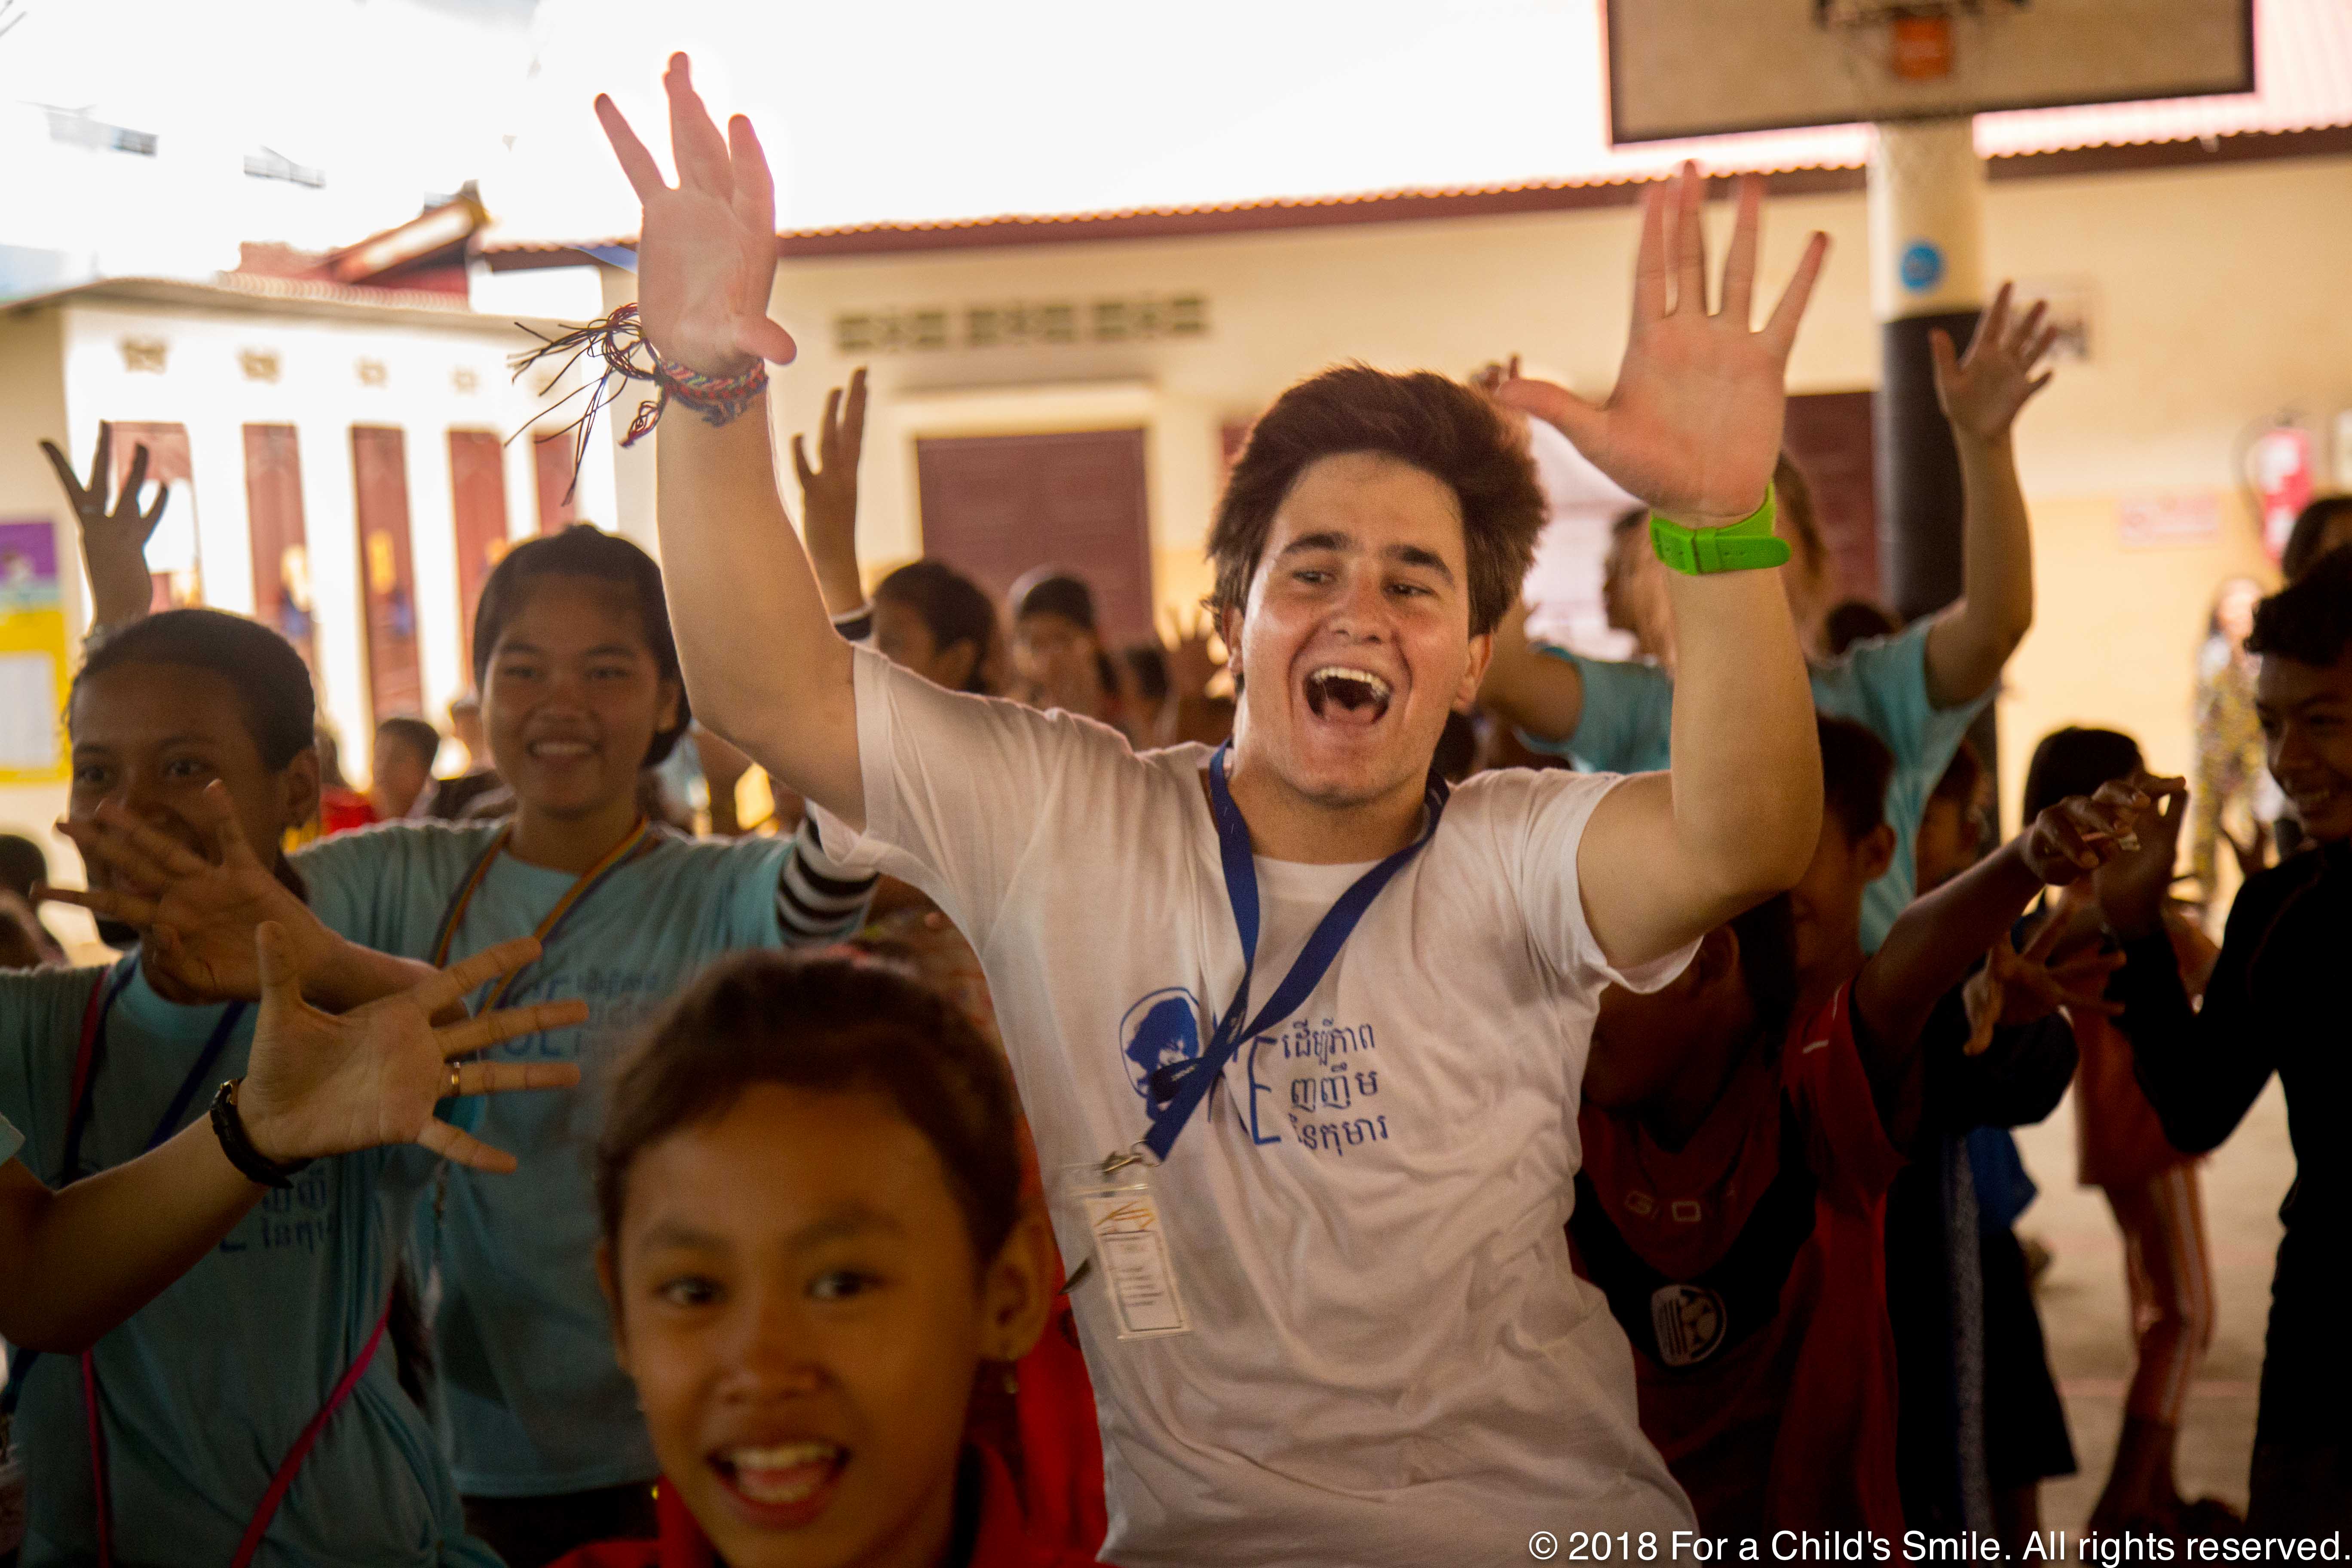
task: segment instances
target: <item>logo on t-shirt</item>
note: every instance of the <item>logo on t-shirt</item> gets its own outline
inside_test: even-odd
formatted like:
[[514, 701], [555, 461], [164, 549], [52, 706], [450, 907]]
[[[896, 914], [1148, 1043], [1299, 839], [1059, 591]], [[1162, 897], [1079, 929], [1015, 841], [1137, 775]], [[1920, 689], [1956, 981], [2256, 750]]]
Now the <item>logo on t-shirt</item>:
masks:
[[1122, 1018], [1119, 1034], [1120, 1047], [1135, 1090], [1157, 1108], [1167, 1102], [1152, 1096], [1150, 1075], [1163, 1068], [1200, 1058], [1202, 1049], [1197, 1001], [1187, 989], [1172, 986], [1149, 994], [1132, 1005]]
[[1651, 1302], [1654, 1329], [1660, 1359], [1666, 1366], [1685, 1367], [1706, 1360], [1722, 1343], [1727, 1321], [1723, 1299], [1710, 1289], [1675, 1281], [1655, 1289]]

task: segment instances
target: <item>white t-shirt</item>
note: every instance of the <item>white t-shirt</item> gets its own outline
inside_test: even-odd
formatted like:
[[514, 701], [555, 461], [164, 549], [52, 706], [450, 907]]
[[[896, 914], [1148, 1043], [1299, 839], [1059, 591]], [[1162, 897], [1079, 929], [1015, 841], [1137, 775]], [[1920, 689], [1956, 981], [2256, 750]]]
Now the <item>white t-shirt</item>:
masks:
[[[1572, 1275], [1564, 1234], [1578, 1163], [1577, 1100], [1598, 994], [1611, 981], [1653, 989], [1678, 973], [1687, 952], [1625, 976], [1609, 968], [1583, 919], [1575, 870], [1578, 839], [1611, 778], [1517, 770], [1475, 777], [1455, 792], [1433, 841], [1383, 889], [1298, 1016], [1245, 1045], [1151, 1178], [1192, 1332], [1122, 1342], [1097, 1269], [1073, 1292], [1104, 1438], [1110, 1528], [1102, 1556], [1125, 1567], [1524, 1563], [1537, 1531], [1657, 1531], [1692, 1528], [1690, 1506], [1637, 1424], [1631, 1352], [1600, 1293]], [[1051, 1190], [1064, 1172], [1136, 1143], [1149, 1124], [1148, 1067], [1202, 1050], [1244, 969], [1195, 745], [1135, 756], [1116, 731], [1087, 721], [948, 693], [860, 649], [855, 675], [867, 827], [862, 838], [824, 819], [830, 853], [906, 879], [935, 898], [979, 952]], [[1262, 1005], [1327, 908], [1363, 868], [1260, 862], [1262, 942], [1252, 1005]], [[1090, 1244], [1059, 1202], [1055, 1226], [1073, 1269]]]

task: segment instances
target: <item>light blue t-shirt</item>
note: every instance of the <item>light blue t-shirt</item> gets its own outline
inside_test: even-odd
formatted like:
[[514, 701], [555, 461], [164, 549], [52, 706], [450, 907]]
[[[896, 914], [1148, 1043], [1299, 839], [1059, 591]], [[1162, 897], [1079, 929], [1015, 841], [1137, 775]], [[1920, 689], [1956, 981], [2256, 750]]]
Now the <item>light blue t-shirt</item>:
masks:
[[[458, 1101], [448, 1119], [519, 1160], [514, 1174], [482, 1174], [452, 1166], [436, 1205], [430, 1179], [419, 1220], [420, 1252], [438, 1267], [441, 1289], [436, 1328], [443, 1400], [458, 1487], [467, 1496], [546, 1496], [651, 1479], [659, 1473], [631, 1383], [618, 1365], [593, 1263], [600, 1228], [593, 1193], [593, 1151], [604, 1111], [599, 1087], [633, 1031], [711, 961], [731, 951], [783, 943], [776, 892], [794, 841], [782, 837], [720, 841], [665, 835], [574, 907], [546, 952], [505, 994], [501, 1006], [580, 998], [592, 1009], [586, 1025], [513, 1039], [493, 1048], [494, 1058], [579, 1062], [583, 1088]], [[427, 960], [444, 911], [501, 825], [400, 823], [323, 839], [294, 857], [320, 919], [344, 936], [377, 950]], [[502, 853], [484, 879], [450, 947], [452, 961], [533, 930], [575, 881], [572, 873], [530, 865]]]
[[[1838, 659], [1811, 668], [1813, 701], [1821, 713], [1862, 723], [1886, 743], [1895, 759], [1886, 795], [1885, 819], [1896, 836], [1891, 868], [1865, 891], [1861, 925], [1863, 948], [1874, 952], [1916, 892], [1915, 843], [1927, 802], [1990, 693], [1951, 708], [1937, 709], [1928, 694], [1925, 651], [1932, 621], [1924, 619], [1893, 636], [1857, 642]], [[1656, 664], [1595, 660], [1539, 644], [1540, 651], [1575, 665], [1584, 684], [1579, 729], [1563, 743], [1521, 734], [1530, 748], [1573, 759], [1589, 770], [1619, 773], [1660, 771], [1670, 765], [1673, 679]]]
[[[229, 1563], [277, 1468], [363, 1348], [383, 1316], [414, 1193], [389, 1190], [383, 1152], [314, 1161], [288, 1190], [270, 1193], [213, 1251], [95, 1347], [117, 1563]], [[138, 1157], [194, 1070], [226, 1009], [168, 1004], [138, 977], [122, 991], [108, 1017], [75, 1172], [64, 1171], [68, 1096], [85, 1008], [97, 984], [112, 985], [126, 971], [48, 970], [0, 976], [0, 1111], [24, 1130], [23, 1161], [51, 1186]], [[321, 1563], [496, 1565], [497, 1555], [465, 1533], [457, 1494], [430, 1421], [398, 1384], [396, 1354], [387, 1338], [300, 1468], [254, 1560], [268, 1568]], [[91, 1466], [79, 1366], [71, 1355], [30, 1357], [12, 1434], [27, 1472], [26, 1567], [93, 1561], [97, 1550]], [[173, 1130], [204, 1119], [220, 1082], [244, 1075], [254, 1023], [248, 1007], [193, 1089]]]

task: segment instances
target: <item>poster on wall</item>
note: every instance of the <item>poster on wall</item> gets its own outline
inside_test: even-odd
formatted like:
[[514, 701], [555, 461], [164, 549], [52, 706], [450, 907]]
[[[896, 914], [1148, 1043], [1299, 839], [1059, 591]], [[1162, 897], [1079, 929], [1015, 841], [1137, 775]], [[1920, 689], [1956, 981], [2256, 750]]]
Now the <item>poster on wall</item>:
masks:
[[50, 520], [0, 520], [0, 784], [55, 783], [68, 775], [62, 715], [67, 670], [67, 630], [57, 561], [56, 532]]

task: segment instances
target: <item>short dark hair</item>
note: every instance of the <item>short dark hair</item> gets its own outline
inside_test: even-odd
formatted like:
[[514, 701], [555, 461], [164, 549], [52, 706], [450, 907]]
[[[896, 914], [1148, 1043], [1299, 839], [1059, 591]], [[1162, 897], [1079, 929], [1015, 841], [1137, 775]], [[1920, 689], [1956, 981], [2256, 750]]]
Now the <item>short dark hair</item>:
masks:
[[2252, 628], [2244, 647], [2250, 654], [2282, 658], [2319, 668], [2331, 668], [2342, 658], [2347, 642], [2352, 642], [2352, 548], [2341, 548], [2322, 553], [2307, 571], [2255, 608]]
[[2044, 735], [2038, 743], [2030, 761], [2022, 792], [2021, 813], [2027, 827], [2046, 809], [2068, 797], [2092, 795], [2106, 783], [2129, 777], [2143, 766], [2143, 753], [2137, 741], [2125, 732], [2105, 728], [2066, 726]]
[[1019, 1218], [1022, 1173], [1015, 1095], [1001, 1058], [959, 1009], [895, 964], [835, 950], [809, 956], [765, 950], [741, 952], [711, 965], [656, 1018], [618, 1072], [596, 1151], [595, 1184], [604, 1238], [616, 1247], [630, 1168], [642, 1151], [686, 1128], [721, 1117], [754, 1085], [777, 1084], [823, 1093], [878, 1091], [934, 1148], [982, 1264], [1001, 1251]]
[[2343, 517], [2352, 516], [2352, 495], [2334, 495], [2313, 500], [2299, 511], [2281, 556], [2281, 568], [2286, 581], [2291, 584], [2305, 575], [2324, 552], [2321, 543], [2331, 523]]
[[1738, 939], [1741, 972], [1760, 1033], [1767, 1041], [1777, 1041], [1787, 1029], [1796, 1002], [1799, 986], [1793, 902], [1785, 891], [1738, 916], [1729, 925]]
[[1873, 731], [1853, 721], [1817, 714], [1817, 731], [1822, 762], [1825, 805], [1851, 841], [1858, 842], [1884, 824], [1885, 795], [1894, 769], [1893, 752]]
[[1121, 658], [1135, 680], [1137, 692], [1144, 701], [1155, 704], [1164, 703], [1171, 692], [1171, 678], [1165, 648], [1155, 640], [1132, 645], [1121, 650]]
[[477, 689], [485, 688], [491, 655], [507, 622], [521, 608], [532, 580], [547, 575], [580, 575], [629, 589], [640, 613], [646, 639], [661, 676], [677, 685], [677, 722], [654, 735], [642, 765], [663, 763], [690, 725], [691, 715], [657, 563], [634, 542], [585, 523], [574, 523], [562, 532], [526, 541], [507, 551], [485, 584], [475, 614], [472, 641], [472, 672]]
[[881, 580], [872, 595], [877, 603], [887, 601], [905, 606], [923, 621], [936, 650], [943, 652], [961, 643], [971, 643], [974, 652], [971, 668], [962, 689], [984, 695], [988, 689], [986, 671], [999, 635], [997, 613], [992, 599], [971, 579], [936, 558], [925, 558], [898, 568]]
[[1830, 609], [1823, 617], [1821, 633], [1823, 650], [1830, 658], [1843, 656], [1856, 642], [1891, 635], [1900, 630], [1902, 624], [1893, 612], [1869, 599], [1857, 597], [1843, 600]]
[[1930, 792], [1929, 798], [1951, 803], [1967, 811], [1975, 805], [1984, 772], [1981, 755], [1969, 737], [1963, 736], [1948, 764]]
[[235, 689], [265, 767], [279, 772], [314, 745], [315, 700], [310, 670], [293, 647], [275, 630], [240, 616], [210, 608], [188, 607], [153, 614], [112, 631], [89, 652], [68, 697], [68, 713], [85, 679], [111, 669], [131, 665], [167, 665], [204, 669], [223, 677]]
[[380, 742], [388, 736], [396, 739], [415, 754], [429, 771], [437, 755], [442, 742], [440, 732], [425, 720], [411, 716], [395, 716], [381, 721], [376, 727], [376, 738]]
[[1091, 633], [1097, 629], [1097, 612], [1091, 585], [1076, 575], [1058, 569], [1041, 568], [1025, 574], [1011, 590], [1012, 613], [1015, 621], [1038, 614], [1053, 614]]
[[1431, 372], [1391, 374], [1355, 363], [1335, 367], [1292, 386], [1256, 421], [1231, 472], [1209, 536], [1208, 553], [1216, 579], [1211, 604], [1220, 612], [1243, 608], [1278, 510], [1305, 469], [1324, 458], [1352, 453], [1375, 453], [1419, 468], [1448, 487], [1461, 510], [1467, 567], [1470, 633], [1491, 633], [1518, 596], [1549, 510], [1529, 456], [1525, 428], [1479, 392]]
[[21, 835], [8, 833], [0, 835], [0, 890], [11, 891], [28, 900], [35, 884], [46, 881], [48, 876], [48, 867], [46, 852], [37, 842]]

